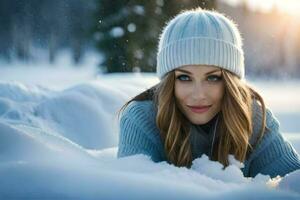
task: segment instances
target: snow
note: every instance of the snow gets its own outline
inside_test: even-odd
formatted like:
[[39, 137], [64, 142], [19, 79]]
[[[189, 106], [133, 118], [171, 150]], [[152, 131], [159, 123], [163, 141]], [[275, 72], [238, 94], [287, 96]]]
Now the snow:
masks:
[[121, 37], [124, 35], [124, 29], [121, 27], [114, 27], [110, 32], [111, 36], [116, 38]]
[[[153, 163], [146, 155], [136, 155], [120, 159], [116, 158], [118, 139], [118, 125], [117, 112], [124, 103], [135, 95], [158, 82], [155, 74], [147, 73], [97, 75], [97, 70], [92, 67], [73, 68], [69, 67], [34, 67], [15, 66], [13, 67], [0, 67], [0, 199], [24, 198], [29, 199], [64, 199], [68, 198], [91, 199], [209, 199], [300, 199], [300, 169], [282, 178], [270, 179], [269, 176], [259, 175], [254, 178], [244, 178], [240, 169], [244, 165], [230, 157], [231, 165], [224, 170], [218, 162], [209, 161], [206, 156], [194, 160], [191, 169], [176, 167], [165, 162]], [[281, 124], [283, 134], [294, 146], [296, 150], [300, 153], [300, 128], [299, 124], [300, 108], [298, 101], [300, 81], [293, 81], [281, 83], [256, 80], [252, 83], [267, 96], [267, 103], [278, 117]]]

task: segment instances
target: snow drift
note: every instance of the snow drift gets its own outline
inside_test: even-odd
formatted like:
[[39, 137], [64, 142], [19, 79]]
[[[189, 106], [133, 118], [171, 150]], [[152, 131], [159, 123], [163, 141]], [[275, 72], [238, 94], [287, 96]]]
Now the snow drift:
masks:
[[[282, 178], [272, 179], [268, 176], [259, 175], [254, 178], [244, 178], [239, 168], [243, 165], [230, 157], [231, 165], [224, 170], [218, 162], [209, 161], [205, 155], [193, 161], [192, 169], [174, 167], [165, 162], [153, 163], [146, 155], [137, 155], [119, 159], [116, 158], [118, 135], [117, 112], [126, 100], [143, 90], [150, 87], [158, 81], [152, 74], [142, 74], [138, 75], [103, 75], [94, 80], [81, 83], [59, 90], [37, 84], [31, 85], [18, 82], [0, 82], [0, 199], [19, 198], [33, 199], [38, 198], [61, 199], [65, 198], [104, 199], [234, 199], [259, 199], [263, 198], [300, 199], [300, 170], [296, 171]], [[293, 139], [292, 144], [299, 144], [299, 134]]]

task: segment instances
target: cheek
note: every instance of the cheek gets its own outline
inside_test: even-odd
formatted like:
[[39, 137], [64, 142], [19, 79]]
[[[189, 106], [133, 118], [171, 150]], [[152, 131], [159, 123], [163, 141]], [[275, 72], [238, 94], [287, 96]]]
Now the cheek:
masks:
[[176, 99], [180, 102], [178, 103], [182, 103], [187, 97], [188, 99], [189, 93], [189, 87], [188, 87], [183, 84], [175, 83], [175, 85], [174, 90]]
[[211, 99], [215, 99], [213, 100], [217, 103], [221, 103], [222, 100], [224, 95], [224, 86], [221, 86], [214, 88], [214, 90], [210, 90], [215, 92], [211, 93]]

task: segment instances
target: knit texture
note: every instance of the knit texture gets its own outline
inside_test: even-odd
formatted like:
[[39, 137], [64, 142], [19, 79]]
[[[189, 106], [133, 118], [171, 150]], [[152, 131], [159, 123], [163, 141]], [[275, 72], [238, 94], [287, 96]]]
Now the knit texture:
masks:
[[[121, 115], [120, 122], [119, 149], [117, 154], [118, 158], [138, 154], [144, 154], [151, 157], [154, 162], [166, 161], [166, 157], [162, 141], [157, 127], [155, 121], [155, 108], [152, 101], [132, 101]], [[292, 146], [282, 135], [279, 130], [279, 122], [273, 115], [271, 111], [267, 108], [267, 127], [269, 128], [264, 135], [262, 139], [256, 146], [248, 158], [244, 163], [244, 168], [241, 169], [245, 177], [254, 177], [259, 173], [274, 177], [278, 175], [283, 176], [295, 170], [300, 169], [300, 159], [298, 154]], [[258, 106], [253, 106], [253, 112], [255, 113], [253, 116], [253, 127], [254, 133], [259, 132], [262, 118], [260, 110]], [[198, 152], [204, 148], [193, 149], [193, 155], [197, 155], [199, 156], [206, 152]]]
[[161, 34], [157, 54], [157, 74], [159, 78], [163, 78], [164, 75], [170, 71], [184, 65], [214, 65], [229, 70], [242, 79], [244, 76], [244, 53], [242, 47], [242, 40], [239, 32], [234, 22], [223, 15], [215, 11], [201, 10], [190, 10], [179, 14], [173, 19], [168, 22]]

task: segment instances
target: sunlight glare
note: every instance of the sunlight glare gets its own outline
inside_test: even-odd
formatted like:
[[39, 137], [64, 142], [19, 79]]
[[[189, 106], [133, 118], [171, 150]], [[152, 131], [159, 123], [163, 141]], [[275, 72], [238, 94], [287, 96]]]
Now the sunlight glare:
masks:
[[269, 12], [273, 9], [275, 8], [280, 12], [290, 15], [299, 16], [300, 18], [300, 0], [218, 0], [227, 3], [233, 6], [241, 5], [242, 3], [246, 3], [248, 7], [252, 10], [256, 11]]
[[277, 5], [279, 9], [286, 13], [293, 15], [297, 15], [300, 16], [300, 12], [299, 14], [300, 8], [300, 1], [298, 0], [275, 0], [275, 4]]

